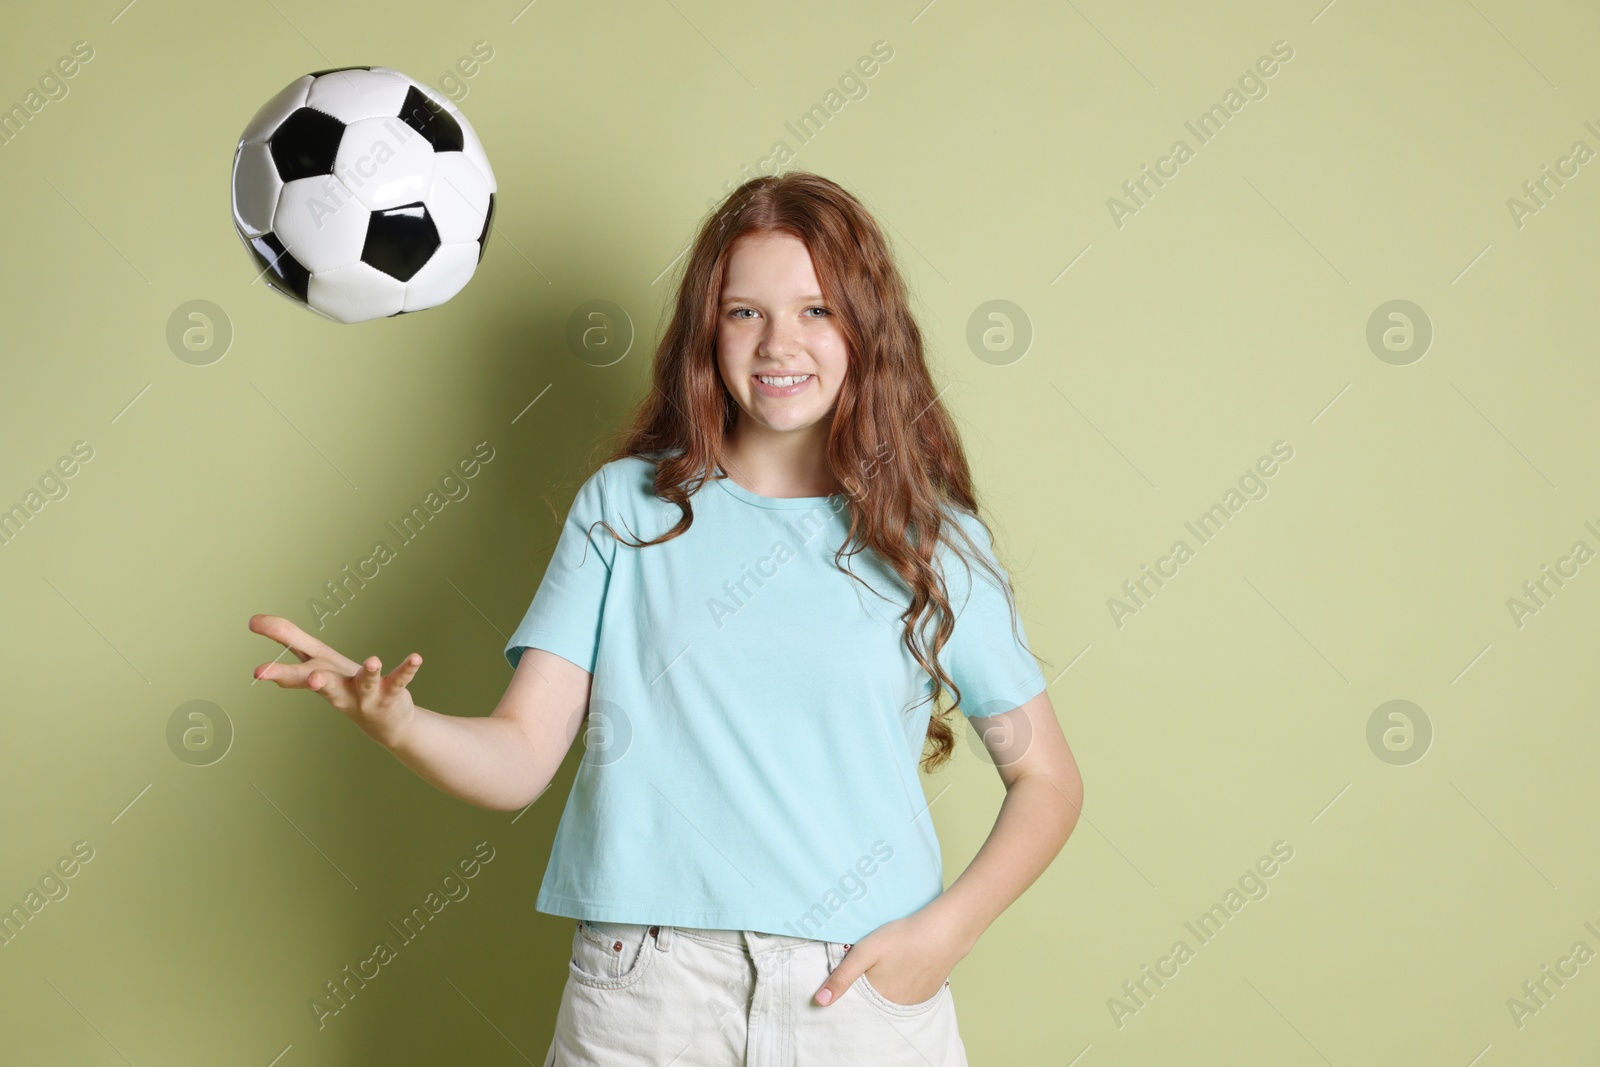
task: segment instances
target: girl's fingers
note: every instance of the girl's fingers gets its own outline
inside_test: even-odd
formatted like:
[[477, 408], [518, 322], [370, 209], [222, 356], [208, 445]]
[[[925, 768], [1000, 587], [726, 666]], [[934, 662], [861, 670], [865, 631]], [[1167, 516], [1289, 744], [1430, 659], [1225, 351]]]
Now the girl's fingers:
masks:
[[[423, 660], [416, 652], [408, 656], [387, 676], [383, 675], [381, 658], [372, 655], [359, 663], [344, 657], [281, 617], [255, 614], [250, 620], [250, 630], [273, 638], [292, 650], [302, 660], [299, 665], [285, 664], [275, 661], [259, 666], [254, 674], [257, 679], [269, 679], [282, 687], [303, 687], [327, 696], [327, 689], [336, 684], [341, 685], [341, 701], [350, 700], [362, 708], [381, 693], [391, 693], [404, 689], [415, 676]], [[311, 650], [316, 655], [307, 655], [302, 649]]]
[[405, 658], [395, 669], [388, 678], [390, 690], [395, 690], [405, 688], [415, 675], [420, 667], [422, 661], [419, 654], [413, 653]]
[[302, 687], [307, 685], [309, 675], [315, 670], [325, 668], [325, 664], [321, 662], [298, 664], [285, 664], [273, 661], [257, 669], [256, 675], [257, 679], [268, 679], [283, 687]]
[[363, 663], [358, 676], [358, 682], [360, 690], [363, 696], [370, 695], [376, 690], [381, 670], [381, 660], [375, 656], [370, 656]]
[[249, 628], [253, 631], [269, 637], [288, 647], [303, 662], [314, 657], [320, 657], [347, 670], [354, 671], [356, 664], [316, 638], [308, 634], [289, 620], [278, 616], [257, 613], [249, 619]]

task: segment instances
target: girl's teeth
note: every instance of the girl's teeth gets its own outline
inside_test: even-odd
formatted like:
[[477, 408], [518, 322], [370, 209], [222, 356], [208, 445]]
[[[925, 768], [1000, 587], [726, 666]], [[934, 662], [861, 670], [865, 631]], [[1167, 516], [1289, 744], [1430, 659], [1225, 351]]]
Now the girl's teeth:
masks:
[[764, 376], [758, 375], [757, 378], [765, 384], [777, 386], [788, 386], [804, 380], [811, 375], [805, 375], [778, 377]]

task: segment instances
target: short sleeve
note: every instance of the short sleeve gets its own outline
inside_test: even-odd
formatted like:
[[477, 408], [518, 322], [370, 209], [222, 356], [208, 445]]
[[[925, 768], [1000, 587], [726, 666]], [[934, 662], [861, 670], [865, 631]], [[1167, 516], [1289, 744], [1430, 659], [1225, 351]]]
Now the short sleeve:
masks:
[[[950, 544], [939, 546], [945, 557], [944, 574], [952, 612], [956, 613], [953, 631], [940, 653], [940, 663], [961, 691], [960, 712], [969, 718], [994, 716], [1012, 710], [1043, 691], [1048, 685], [1032, 654], [1024, 646], [1028, 637], [1019, 611], [1014, 630], [1011, 609], [1006, 590], [982, 564], [976, 561], [958, 533], [950, 533], [962, 549], [960, 559]], [[965, 511], [954, 513], [953, 518], [965, 529], [985, 559], [1003, 579], [1009, 577], [994, 555], [992, 541], [985, 527]]]
[[590, 476], [576, 494], [541, 582], [524, 617], [503, 651], [513, 670], [517, 667], [524, 647], [543, 648], [593, 673], [597, 656], [604, 603], [618, 542], [601, 526], [593, 525], [604, 518], [616, 529], [617, 525], [607, 513], [604, 468]]

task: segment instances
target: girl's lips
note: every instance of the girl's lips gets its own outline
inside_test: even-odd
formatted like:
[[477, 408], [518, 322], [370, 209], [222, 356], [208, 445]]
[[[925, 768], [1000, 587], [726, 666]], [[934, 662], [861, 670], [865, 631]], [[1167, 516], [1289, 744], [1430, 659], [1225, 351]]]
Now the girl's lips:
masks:
[[753, 387], [758, 394], [766, 397], [779, 398], [793, 396], [805, 390], [815, 378], [815, 374], [808, 374], [803, 380], [789, 386], [778, 386], [766, 384], [756, 375], [751, 376]]

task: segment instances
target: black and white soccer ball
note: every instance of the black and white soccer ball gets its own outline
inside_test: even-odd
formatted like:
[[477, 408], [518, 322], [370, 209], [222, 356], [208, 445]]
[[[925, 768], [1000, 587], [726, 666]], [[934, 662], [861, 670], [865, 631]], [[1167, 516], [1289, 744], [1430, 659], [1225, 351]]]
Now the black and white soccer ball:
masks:
[[458, 293], [474, 275], [489, 234], [497, 185], [485, 152], [469, 121], [445, 96], [399, 72], [385, 67], [351, 67], [310, 73], [289, 84], [258, 111], [240, 138], [233, 164], [232, 201], [236, 229], [268, 285], [319, 314], [344, 324], [437, 307]]

